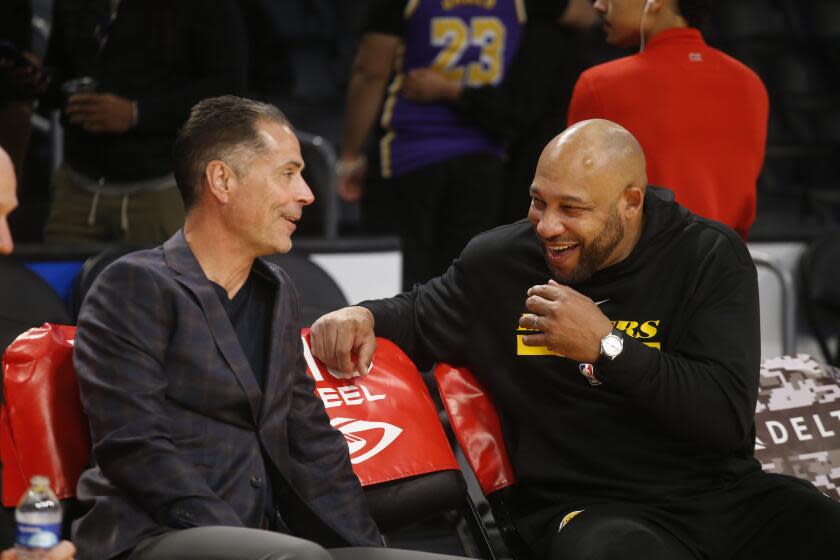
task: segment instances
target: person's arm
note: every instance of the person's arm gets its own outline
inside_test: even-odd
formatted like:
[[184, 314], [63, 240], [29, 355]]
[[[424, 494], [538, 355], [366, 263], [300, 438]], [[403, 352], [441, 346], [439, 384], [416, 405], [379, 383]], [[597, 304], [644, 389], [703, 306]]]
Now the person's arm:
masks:
[[246, 31], [240, 10], [234, 0], [206, 0], [202, 2], [188, 2], [184, 7], [172, 7], [177, 17], [186, 19], [185, 27], [189, 30], [186, 36], [175, 38], [183, 52], [188, 53], [190, 75], [183, 77], [182, 85], [136, 99], [138, 112], [136, 126], [138, 131], [175, 132], [186, 119], [192, 106], [202, 99], [227, 94], [242, 94], [246, 88], [248, 62], [247, 57]]
[[160, 285], [161, 280], [146, 268], [130, 262], [117, 261], [102, 273], [86, 298], [79, 318], [75, 342], [74, 363], [78, 375], [81, 400], [88, 418], [95, 461], [109, 481], [163, 526], [177, 528], [213, 525], [241, 526], [242, 522], [230, 505], [215, 494], [205, 482], [205, 478], [181, 453], [174, 443], [167, 391], [169, 381], [165, 365], [175, 318], [171, 292]]
[[412, 290], [388, 299], [361, 302], [360, 306], [369, 310], [374, 318], [376, 335], [392, 340], [422, 369], [428, 368], [436, 361], [458, 362], [469, 337], [471, 311], [469, 306], [462, 261], [457, 259], [444, 274], [416, 287]]
[[531, 131], [536, 124], [553, 107], [565, 105], [565, 101], [562, 96], [564, 87], [558, 80], [564, 73], [569, 62], [554, 51], [566, 41], [558, 34], [563, 33], [553, 21], [530, 21], [523, 29], [519, 48], [510, 66], [506, 71], [504, 80], [498, 87], [486, 86], [475, 88], [464, 88], [453, 105], [459, 113], [477, 124], [488, 133], [503, 141], [513, 140], [524, 131]]
[[388, 79], [390, 77], [401, 40], [398, 36], [376, 32], [371, 32], [363, 35], [360, 42], [348, 87], [346, 106], [346, 118], [340, 147], [339, 168], [339, 193], [344, 200], [353, 201], [360, 199], [365, 168], [362, 151], [363, 145], [375, 122], [381, 105]]
[[605, 382], [632, 396], [638, 404], [648, 410], [664, 428], [678, 436], [702, 443], [712, 450], [726, 452], [742, 449], [751, 432], [756, 403], [760, 362], [760, 336], [756, 269], [751, 263], [734, 265], [728, 270], [705, 271], [703, 284], [698, 289], [703, 298], [692, 316], [685, 318], [692, 325], [675, 347], [664, 352], [646, 346], [636, 339], [625, 337], [625, 347], [620, 360], [600, 367], [600, 376]]
[[312, 351], [314, 356], [336, 371], [366, 373], [376, 346], [374, 336], [384, 337], [393, 341], [423, 370], [436, 361], [458, 362], [465, 345], [469, 344], [471, 309], [469, 305], [470, 297], [465, 263], [471, 250], [472, 241], [460, 258], [455, 260], [446, 273], [395, 297], [368, 301], [330, 313], [318, 319], [312, 326]]
[[[666, 318], [672, 329], [683, 327], [683, 332], [673, 344], [661, 351], [647, 346], [633, 337], [624, 336], [623, 352], [613, 361], [600, 357], [600, 339], [611, 331], [611, 323], [595, 304], [569, 287], [553, 284], [532, 288], [525, 306], [539, 317], [539, 328], [546, 334], [525, 336], [525, 344], [547, 346], [570, 359], [594, 364], [595, 375], [605, 386], [629, 396], [641, 412], [648, 414], [666, 430], [678, 437], [698, 442], [712, 451], [725, 452], [742, 449], [750, 434], [756, 403], [760, 357], [760, 336], [756, 271], [744, 247], [734, 247], [741, 242], [723, 235], [718, 246], [697, 265], [698, 283], [683, 295], [687, 300], [685, 316]], [[534, 329], [533, 317], [525, 315], [520, 325]]]

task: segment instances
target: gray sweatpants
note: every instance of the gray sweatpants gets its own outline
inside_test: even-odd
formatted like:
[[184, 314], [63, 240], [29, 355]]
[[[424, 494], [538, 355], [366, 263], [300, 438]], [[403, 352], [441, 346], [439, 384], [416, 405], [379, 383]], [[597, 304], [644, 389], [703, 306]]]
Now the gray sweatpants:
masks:
[[395, 549], [354, 547], [327, 550], [314, 542], [275, 532], [255, 529], [219, 526], [212, 526], [173, 531], [143, 540], [126, 560], [462, 560], [461, 557]]

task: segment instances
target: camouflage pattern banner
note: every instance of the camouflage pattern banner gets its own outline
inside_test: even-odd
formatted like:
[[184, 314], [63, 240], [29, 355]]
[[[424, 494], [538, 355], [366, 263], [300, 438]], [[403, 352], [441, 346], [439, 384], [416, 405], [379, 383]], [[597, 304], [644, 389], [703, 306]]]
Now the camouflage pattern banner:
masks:
[[799, 354], [765, 360], [761, 365], [759, 393], [755, 419], [757, 433], [755, 455], [765, 471], [792, 475], [808, 480], [826, 494], [840, 500], [840, 406], [840, 371], [833, 367], [821, 364], [808, 355]]

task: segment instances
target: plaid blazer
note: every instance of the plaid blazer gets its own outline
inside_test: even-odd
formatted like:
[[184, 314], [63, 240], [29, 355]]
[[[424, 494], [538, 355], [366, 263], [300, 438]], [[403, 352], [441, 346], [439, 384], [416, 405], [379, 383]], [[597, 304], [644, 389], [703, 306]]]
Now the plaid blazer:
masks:
[[270, 475], [276, 503], [285, 506], [283, 519], [295, 535], [317, 541], [326, 546], [382, 545], [381, 537], [369, 514], [364, 495], [349, 462], [347, 446], [342, 435], [331, 426], [320, 399], [314, 393], [314, 382], [306, 373], [299, 328], [297, 294], [288, 276], [279, 267], [258, 259], [254, 264], [277, 283], [264, 392], [260, 389], [219, 298], [179, 231], [161, 247], [128, 255], [104, 270], [86, 297], [78, 323], [74, 354], [83, 406], [89, 418], [95, 464], [82, 475], [78, 485], [78, 497], [87, 511], [73, 526], [73, 536], [81, 560], [107, 560], [131, 549], [146, 537], [174, 529], [214, 525], [260, 527], [264, 520], [265, 482]]

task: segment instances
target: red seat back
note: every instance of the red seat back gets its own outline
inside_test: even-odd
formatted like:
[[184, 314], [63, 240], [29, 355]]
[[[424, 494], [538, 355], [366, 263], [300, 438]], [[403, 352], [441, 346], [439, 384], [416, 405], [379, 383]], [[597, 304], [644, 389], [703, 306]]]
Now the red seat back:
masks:
[[504, 441], [498, 415], [493, 404], [485, 390], [468, 369], [455, 367], [441, 362], [435, 369], [435, 375], [439, 391], [451, 424], [459, 444], [476, 476], [484, 494], [488, 495], [501, 489], [515, 484], [516, 480]]
[[377, 338], [377, 348], [370, 371], [364, 377], [338, 378], [312, 356], [309, 347], [308, 328], [303, 330], [304, 351], [309, 373], [316, 381], [316, 393], [322, 398], [332, 424], [342, 432], [347, 440], [354, 470], [364, 486], [446, 470], [458, 470], [459, 466], [444, 433], [431, 398], [415, 365], [396, 345], [385, 339]]
[[7, 349], [3, 357], [4, 389], [5, 403], [0, 414], [0, 453], [3, 465], [2, 500], [5, 506], [14, 507], [27, 487], [30, 477], [37, 474], [48, 476], [58, 497], [64, 499], [75, 495], [76, 481], [89, 462], [90, 446], [88, 423], [80, 402], [77, 381], [72, 362], [72, 352], [75, 327], [46, 324], [29, 330], [15, 340]]

